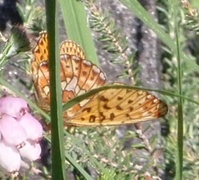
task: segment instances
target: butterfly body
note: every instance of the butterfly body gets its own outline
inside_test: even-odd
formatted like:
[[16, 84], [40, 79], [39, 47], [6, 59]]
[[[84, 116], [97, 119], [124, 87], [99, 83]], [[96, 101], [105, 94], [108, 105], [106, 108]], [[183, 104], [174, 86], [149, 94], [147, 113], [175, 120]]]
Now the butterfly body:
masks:
[[[156, 119], [163, 116], [167, 113], [168, 109], [166, 104], [147, 91], [134, 89], [131, 87], [113, 84], [109, 88], [98, 91], [93, 95], [75, 105], [64, 113], [65, 124], [72, 126], [89, 126], [110, 125], [114, 125], [135, 123], [148, 120]], [[106, 77], [101, 69], [89, 61], [85, 59], [85, 54], [81, 48], [75, 43], [71, 41], [64, 41], [61, 45], [60, 52], [61, 78], [62, 98], [62, 102], [65, 103], [77, 96], [89, 91], [106, 85]], [[49, 79], [48, 56], [48, 41], [46, 33], [41, 33], [37, 45], [33, 51], [34, 57], [35, 57], [32, 63], [33, 81], [36, 89], [40, 106], [45, 110], [49, 111], [50, 98]]]

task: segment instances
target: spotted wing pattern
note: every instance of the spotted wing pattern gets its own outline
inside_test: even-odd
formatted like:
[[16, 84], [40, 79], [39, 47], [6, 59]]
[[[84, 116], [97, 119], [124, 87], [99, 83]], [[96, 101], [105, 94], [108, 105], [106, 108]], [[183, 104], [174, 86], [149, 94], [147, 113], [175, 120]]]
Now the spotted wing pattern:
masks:
[[128, 124], [137, 123], [143, 121], [156, 119], [161, 117], [165, 115], [168, 110], [167, 105], [153, 95], [146, 91], [134, 89], [130, 89], [126, 87], [120, 86], [116, 87], [111, 85], [111, 89], [103, 90], [98, 93], [83, 107], [78, 111], [74, 117], [68, 119], [67, 124], [75, 126], [90, 126], [109, 125], [113, 125]]
[[37, 93], [37, 98], [41, 107], [44, 109], [49, 110], [49, 95], [48, 89], [50, 88], [46, 88], [49, 86], [49, 78], [48, 59], [48, 42], [46, 33], [41, 33], [38, 41], [36, 46], [33, 51], [34, 59], [32, 62], [31, 66], [32, 68], [32, 74], [33, 82]]
[[[61, 46], [60, 50], [61, 76], [62, 97], [63, 103], [67, 102], [71, 99], [94, 88], [100, 87], [105, 84], [106, 80], [105, 74], [103, 73], [101, 69], [96, 66], [89, 61], [85, 60], [85, 54], [79, 45], [78, 45], [72, 41], [64, 41]], [[38, 41], [37, 46], [33, 49], [34, 59], [32, 63], [33, 82], [37, 93], [39, 104], [44, 110], [49, 110], [50, 98], [49, 84], [48, 51], [48, 40], [46, 32], [42, 32]], [[75, 106], [65, 113], [65, 116], [71, 116], [86, 103], [89, 101], [86, 100], [80, 104], [75, 105]]]
[[[147, 91], [134, 89], [126, 86], [118, 85], [114, 85], [109, 88], [99, 91], [90, 97], [82, 101], [65, 112], [64, 113], [65, 125], [76, 126], [89, 126], [110, 125], [114, 125], [135, 123], [148, 120], [156, 119], [163, 116], [167, 113], [168, 109], [167, 105], [156, 97], [148, 92]], [[91, 90], [105, 85], [106, 81], [106, 77], [102, 70], [89, 61], [85, 59], [85, 55], [82, 49], [75, 43], [71, 41], [64, 41], [61, 46], [60, 51], [61, 74], [62, 100], [65, 103], [77, 96]], [[50, 97], [49, 88], [48, 50], [48, 42], [46, 33], [41, 33], [40, 37], [37, 44], [33, 51], [34, 56], [34, 60], [32, 63], [33, 81], [36, 89], [40, 106], [45, 110], [49, 110]]]

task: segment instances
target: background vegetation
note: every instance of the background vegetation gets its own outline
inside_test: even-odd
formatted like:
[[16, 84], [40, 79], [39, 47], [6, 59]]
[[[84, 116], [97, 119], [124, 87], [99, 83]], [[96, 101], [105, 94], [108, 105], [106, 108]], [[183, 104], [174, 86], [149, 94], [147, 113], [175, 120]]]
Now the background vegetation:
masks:
[[[199, 179], [199, 141], [198, 98], [198, 59], [199, 55], [198, 34], [198, 10], [199, 4], [195, 1], [174, 1], [170, 0], [164, 1], [159, 0], [155, 1], [142, 2], [142, 6], [138, 1], [131, 2], [123, 0], [117, 1], [90, 0], [82, 1], [70, 1], [66, 2], [60, 0], [58, 19], [60, 41], [67, 39], [72, 39], [80, 44], [85, 51], [88, 59], [101, 66], [106, 73], [109, 81], [125, 82], [131, 85], [136, 85], [164, 90], [166, 95], [158, 94], [169, 106], [168, 115], [160, 121], [140, 124], [136, 126], [83, 128], [76, 128], [71, 132], [65, 132], [66, 136], [64, 141], [66, 161], [66, 174], [68, 179], [175, 179]], [[1, 49], [0, 62], [1, 77], [0, 81], [1, 85], [6, 87], [17, 95], [30, 99], [36, 103], [34, 96], [34, 88], [32, 87], [30, 63], [33, 58], [31, 51], [40, 32], [46, 29], [46, 17], [44, 1], [28, 0], [23, 0], [16, 5], [24, 23], [17, 27], [12, 25], [13, 20], [9, 19], [5, 22], [7, 27], [2, 32], [0, 44]], [[34, 164], [35, 168], [40, 169], [39, 174], [32, 170], [24, 170], [20, 174], [28, 179], [37, 177], [46, 179], [51, 177], [51, 158], [49, 154], [50, 144], [43, 141], [44, 151], [40, 162]], [[49, 116], [43, 112], [30, 101], [31, 107], [35, 110], [35, 114], [45, 121], [49, 120]], [[50, 139], [48, 132], [45, 139]], [[182, 150], [182, 141], [184, 145]]]

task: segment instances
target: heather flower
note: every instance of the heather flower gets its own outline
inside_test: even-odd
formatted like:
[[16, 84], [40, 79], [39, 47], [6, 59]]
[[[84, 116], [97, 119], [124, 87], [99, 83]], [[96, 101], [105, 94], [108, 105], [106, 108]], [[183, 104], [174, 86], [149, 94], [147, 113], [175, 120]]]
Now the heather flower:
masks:
[[13, 173], [19, 171], [20, 167], [21, 161], [20, 155], [17, 148], [14, 146], [10, 145], [3, 140], [1, 141], [0, 142], [0, 161], [1, 169], [4, 171], [11, 172]]
[[24, 115], [27, 110], [28, 112], [28, 105], [23, 99], [11, 96], [4, 96], [0, 98], [0, 114], [6, 114], [15, 118], [18, 118]]
[[32, 141], [26, 141], [26, 145], [23, 147], [19, 149], [20, 155], [24, 158], [30, 161], [34, 161], [38, 159], [40, 156], [41, 152], [41, 148], [40, 144], [36, 143]]
[[41, 147], [39, 142], [42, 138], [43, 134], [43, 130], [41, 125], [38, 120], [33, 117], [29, 112], [29, 108], [27, 103], [23, 99], [15, 97], [9, 96], [4, 97], [0, 98], [0, 168], [9, 173], [14, 174], [20, 170], [21, 162], [25, 159], [30, 161], [34, 161], [40, 158], [41, 151]]
[[1, 116], [0, 123], [0, 131], [3, 138], [7, 143], [11, 145], [18, 146], [22, 143], [23, 145], [27, 138], [27, 135], [25, 130], [16, 120], [16, 119], [6, 114], [4, 114]]
[[27, 112], [25, 115], [18, 119], [18, 123], [25, 129], [27, 135], [27, 139], [29, 139], [36, 142], [41, 140], [43, 132], [42, 126], [41, 125], [38, 121], [38, 120], [34, 118], [31, 114]]

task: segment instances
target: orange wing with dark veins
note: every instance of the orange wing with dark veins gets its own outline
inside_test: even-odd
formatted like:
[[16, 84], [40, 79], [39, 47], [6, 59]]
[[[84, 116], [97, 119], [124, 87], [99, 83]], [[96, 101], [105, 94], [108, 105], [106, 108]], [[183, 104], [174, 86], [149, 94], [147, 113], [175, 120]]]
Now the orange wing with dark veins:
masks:
[[[115, 85], [108, 89], [99, 91], [94, 95], [80, 102], [68, 110], [64, 112], [65, 125], [80, 126], [88, 126], [111, 125], [129, 124], [149, 120], [153, 120], [162, 117], [167, 113], [168, 109], [167, 105], [156, 97], [145, 90], [139, 90], [119, 85]], [[85, 59], [85, 54], [81, 48], [75, 43], [71, 41], [64, 41], [61, 46], [60, 51], [61, 74], [62, 102], [65, 103], [77, 96], [91, 90], [105, 85], [106, 81], [106, 77], [102, 70], [92, 63]], [[33, 82], [36, 89], [40, 106], [45, 110], [49, 110], [50, 97], [49, 88], [49, 79], [48, 56], [48, 44], [47, 33], [41, 33], [36, 47], [34, 48], [33, 53], [35, 57], [32, 63]]]
[[134, 89], [122, 88], [114, 88], [101, 91], [92, 97], [90, 101], [86, 104], [76, 113], [74, 117], [68, 119], [65, 123], [71, 126], [91, 126], [112, 125], [131, 124], [140, 122], [148, 120], [154, 120], [164, 116], [167, 113], [168, 109], [167, 105], [156, 97], [146, 91]]
[[[62, 98], [63, 103], [67, 102], [71, 99], [94, 88], [99, 87], [105, 84], [106, 80], [105, 74], [103, 73], [101, 69], [96, 66], [89, 61], [85, 60], [85, 54], [79, 45], [78, 45], [72, 41], [64, 41], [61, 46], [60, 49], [61, 76]], [[50, 97], [49, 88], [49, 79], [48, 56], [48, 43], [47, 34], [44, 32], [42, 32], [39, 39], [36, 47], [34, 48], [33, 53], [35, 57], [34, 61], [32, 62], [32, 66], [33, 80], [37, 93], [39, 103], [42, 108], [49, 110]], [[75, 111], [81, 107], [80, 105], [76, 105], [70, 111], [73, 115]]]

